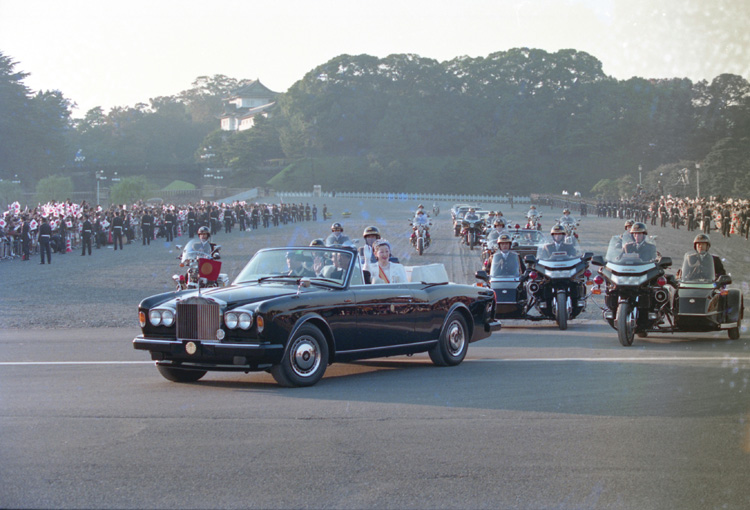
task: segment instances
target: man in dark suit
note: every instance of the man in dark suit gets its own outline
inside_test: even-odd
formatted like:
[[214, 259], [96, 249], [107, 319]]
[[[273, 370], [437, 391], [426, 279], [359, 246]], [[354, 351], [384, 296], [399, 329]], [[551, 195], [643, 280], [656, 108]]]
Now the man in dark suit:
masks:
[[88, 248], [88, 254], [91, 255], [92, 253], [92, 240], [93, 226], [89, 219], [89, 215], [85, 215], [81, 230], [82, 236], [82, 251], [81, 256], [85, 256], [86, 251]]
[[47, 217], [42, 217], [42, 224], [39, 228], [39, 247], [41, 258], [40, 264], [45, 264], [45, 255], [46, 253], [47, 262], [51, 264], [51, 249], [50, 242], [52, 234], [51, 226], [49, 225]]
[[[688, 281], [709, 280], [713, 281], [722, 275], [727, 275], [721, 259], [717, 256], [709, 253], [709, 249], [711, 244], [709, 236], [705, 234], [698, 234], [695, 238], [693, 244], [695, 253], [689, 254], [683, 268], [685, 273], [681, 275], [682, 279]], [[713, 273], [707, 270], [713, 267]]]

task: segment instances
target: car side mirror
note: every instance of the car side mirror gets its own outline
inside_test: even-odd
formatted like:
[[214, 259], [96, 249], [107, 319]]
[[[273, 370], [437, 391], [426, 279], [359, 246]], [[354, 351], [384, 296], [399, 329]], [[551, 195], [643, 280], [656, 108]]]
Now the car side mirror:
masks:
[[535, 264], [537, 261], [536, 257], [534, 255], [528, 254], [524, 256], [524, 262], [527, 264]]
[[730, 284], [732, 283], [732, 279], [730, 275], [720, 275], [717, 280], [717, 284], [721, 286]]
[[658, 266], [664, 268], [669, 267], [672, 265], [672, 261], [671, 257], [662, 257], [659, 261]]
[[480, 270], [475, 272], [475, 278], [487, 282], [489, 282], [489, 277], [485, 270]]
[[585, 252], [583, 255], [583, 260], [585, 261], [589, 261], [591, 260], [593, 256], [593, 252]]
[[596, 255], [591, 258], [591, 264], [597, 266], [604, 266], [605, 264], [603, 257], [600, 255]]

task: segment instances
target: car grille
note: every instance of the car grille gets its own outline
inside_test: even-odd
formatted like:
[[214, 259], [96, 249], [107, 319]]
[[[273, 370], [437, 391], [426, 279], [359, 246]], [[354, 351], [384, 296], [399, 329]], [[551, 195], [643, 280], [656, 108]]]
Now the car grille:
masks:
[[216, 333], [220, 326], [220, 308], [218, 303], [203, 302], [201, 303], [178, 303], [176, 309], [176, 330], [178, 339], [205, 340], [216, 340]]

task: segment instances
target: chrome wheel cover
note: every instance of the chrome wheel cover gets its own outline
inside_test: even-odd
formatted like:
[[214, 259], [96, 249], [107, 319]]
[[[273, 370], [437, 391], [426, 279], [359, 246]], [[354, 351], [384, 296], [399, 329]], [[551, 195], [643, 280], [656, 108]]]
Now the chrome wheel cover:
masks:
[[460, 321], [454, 320], [448, 325], [447, 334], [447, 342], [448, 354], [453, 357], [458, 356], [463, 350], [466, 343], [466, 335], [463, 327]]
[[321, 363], [321, 354], [317, 340], [311, 336], [307, 335], [303, 335], [295, 339], [290, 349], [290, 353], [289, 358], [292, 370], [300, 377], [308, 377], [316, 372]]

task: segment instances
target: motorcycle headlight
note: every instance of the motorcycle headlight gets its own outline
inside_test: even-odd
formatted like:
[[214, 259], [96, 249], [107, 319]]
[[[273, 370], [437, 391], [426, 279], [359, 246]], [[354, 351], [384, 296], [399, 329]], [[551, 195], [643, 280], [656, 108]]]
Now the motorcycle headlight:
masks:
[[232, 329], [237, 328], [239, 321], [238, 314], [234, 312], [229, 312], [225, 314], [224, 321], [227, 328]]
[[154, 326], [158, 326], [161, 324], [162, 318], [161, 312], [158, 310], [150, 310], [149, 313], [149, 319], [150, 323]]
[[166, 326], [164, 327], [169, 327], [173, 325], [175, 321], [175, 315], [173, 311], [171, 310], [163, 310], [161, 313], [161, 319], [162, 325]]
[[239, 314], [239, 327], [244, 330], [248, 329], [252, 326], [253, 320], [252, 314], [248, 312], [243, 312]]

